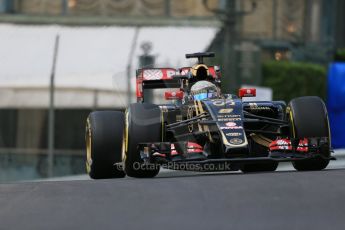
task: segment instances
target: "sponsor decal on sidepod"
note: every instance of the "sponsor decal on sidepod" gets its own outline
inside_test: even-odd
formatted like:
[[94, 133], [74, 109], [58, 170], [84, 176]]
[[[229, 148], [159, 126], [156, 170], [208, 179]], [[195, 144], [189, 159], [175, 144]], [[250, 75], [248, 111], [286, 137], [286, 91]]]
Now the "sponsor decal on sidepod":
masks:
[[227, 109], [220, 109], [219, 112], [220, 114], [231, 113], [233, 110], [233, 108], [229, 108]]
[[239, 145], [243, 143], [243, 140], [239, 138], [232, 138], [230, 141], [231, 144], [235, 145]]
[[228, 127], [232, 127], [236, 126], [236, 123], [232, 122], [227, 122], [225, 125]]
[[243, 129], [243, 127], [241, 126], [236, 126], [232, 127], [221, 127], [219, 128], [223, 130], [234, 129]]
[[243, 134], [241, 133], [226, 133], [226, 136], [237, 137], [235, 136], [240, 136]]

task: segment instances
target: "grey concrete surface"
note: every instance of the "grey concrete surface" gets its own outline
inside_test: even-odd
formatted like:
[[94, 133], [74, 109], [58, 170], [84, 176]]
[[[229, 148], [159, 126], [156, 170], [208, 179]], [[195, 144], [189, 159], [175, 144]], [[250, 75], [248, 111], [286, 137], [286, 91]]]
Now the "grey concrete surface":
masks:
[[314, 229], [344, 229], [345, 223], [345, 156], [344, 151], [336, 151], [337, 161], [332, 161], [326, 170], [315, 172], [295, 172], [289, 163], [280, 164], [277, 172], [244, 174], [237, 172], [204, 173], [164, 170], [154, 179], [139, 179], [129, 178], [91, 181], [86, 175], [50, 179], [45, 181], [35, 181], [22, 183], [0, 184], [0, 230], [15, 229], [99, 229], [205, 229]]
[[136, 179], [130, 178], [94, 181], [90, 180], [33, 182], [0, 185], [0, 229], [132, 229], [266, 229], [344, 229], [345, 223], [345, 169], [329, 169], [318, 172], [307, 172], [283, 171], [271, 173], [255, 173], [251, 174], [231, 173], [222, 173], [202, 174], [192, 173], [179, 175], [169, 172], [163, 172], [159, 177], [151, 179]]

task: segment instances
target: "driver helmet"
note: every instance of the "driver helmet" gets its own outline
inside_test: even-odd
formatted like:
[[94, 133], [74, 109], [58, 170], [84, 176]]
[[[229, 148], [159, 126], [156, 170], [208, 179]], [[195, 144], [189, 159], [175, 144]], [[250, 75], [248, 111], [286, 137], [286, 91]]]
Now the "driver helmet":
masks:
[[219, 91], [218, 87], [214, 84], [208, 81], [197, 81], [191, 88], [191, 96], [192, 96], [194, 100], [202, 100], [208, 98], [214, 98], [219, 97]]

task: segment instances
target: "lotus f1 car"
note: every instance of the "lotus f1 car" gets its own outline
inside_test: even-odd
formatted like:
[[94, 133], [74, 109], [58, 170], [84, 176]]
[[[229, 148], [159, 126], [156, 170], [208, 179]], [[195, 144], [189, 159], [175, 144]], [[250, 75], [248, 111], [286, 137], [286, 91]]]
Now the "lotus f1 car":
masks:
[[[239, 89], [239, 95], [227, 94], [222, 94], [220, 90], [221, 78], [219, 67], [205, 65], [203, 59], [207, 57], [213, 57], [215, 53], [186, 54], [186, 58], [198, 58], [198, 63], [192, 67], [178, 69], [166, 68], [145, 68], [137, 70], [136, 87], [137, 103], [130, 104], [125, 112], [115, 111], [100, 111], [92, 112], [87, 119], [86, 132], [86, 149], [87, 155], [86, 166], [90, 177], [95, 179], [124, 177], [125, 175], [142, 178], [156, 176], [161, 167], [179, 170], [213, 171], [218, 170], [240, 170], [244, 172], [267, 171], [275, 171], [279, 162], [291, 162], [296, 170], [321, 170], [327, 167], [330, 160], [334, 159], [331, 155], [331, 143], [328, 116], [324, 102], [319, 97], [311, 96], [295, 98], [287, 104], [283, 101], [243, 101], [244, 97], [252, 97], [256, 95], [256, 88]], [[154, 104], [145, 102], [145, 92], [149, 89], [159, 89], [170, 89], [164, 94], [166, 100], [172, 100], [169, 104]]]

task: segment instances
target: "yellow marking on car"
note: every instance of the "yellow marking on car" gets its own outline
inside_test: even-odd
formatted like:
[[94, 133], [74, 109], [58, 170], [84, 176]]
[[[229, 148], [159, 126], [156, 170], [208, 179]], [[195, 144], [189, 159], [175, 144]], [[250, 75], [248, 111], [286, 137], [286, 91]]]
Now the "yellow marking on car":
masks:
[[194, 100], [194, 105], [196, 113], [196, 116], [200, 115], [199, 114], [199, 112], [196, 100]]
[[229, 108], [225, 109], [221, 109], [217, 112], [220, 114], [224, 114], [231, 113], [233, 112], [233, 108]]
[[271, 143], [273, 140], [270, 139], [260, 134], [258, 135], [257, 136], [266, 141]]
[[126, 159], [126, 155], [125, 144], [126, 146], [125, 139], [125, 129], [123, 133], [122, 148], [121, 150], [122, 154], [122, 161], [123, 163]]
[[200, 100], [197, 100], [198, 107], [200, 112], [200, 114], [204, 113], [204, 110]]
[[[200, 100], [197, 100], [196, 102], [198, 110], [199, 110], [199, 113], [200, 115], [204, 113], [204, 111]], [[202, 132], [203, 131], [203, 127], [199, 124], [198, 125], [199, 131]]]
[[91, 153], [92, 149], [92, 139], [91, 134], [92, 136], [91, 130], [91, 126], [89, 118], [87, 120], [86, 137], [86, 158], [87, 156], [86, 163], [86, 169], [87, 173], [90, 173], [91, 171], [92, 157]]
[[253, 141], [257, 142], [256, 143], [266, 147], [269, 147], [269, 144], [273, 141], [268, 139], [267, 139], [261, 135], [258, 135], [254, 133], [251, 133], [250, 135]]
[[295, 128], [295, 126], [292, 112], [293, 111], [289, 110], [290, 120], [292, 125], [292, 129], [293, 137], [294, 139], [296, 137]]
[[128, 150], [128, 121], [129, 117], [128, 108], [125, 112], [125, 125], [123, 138], [122, 151], [122, 161], [125, 162]]
[[201, 67], [205, 68], [207, 76], [210, 75], [209, 72], [209, 71], [208, 67], [204, 64], [196, 64], [198, 65], [194, 65], [191, 69], [192, 76], [197, 76], [197, 70]]

